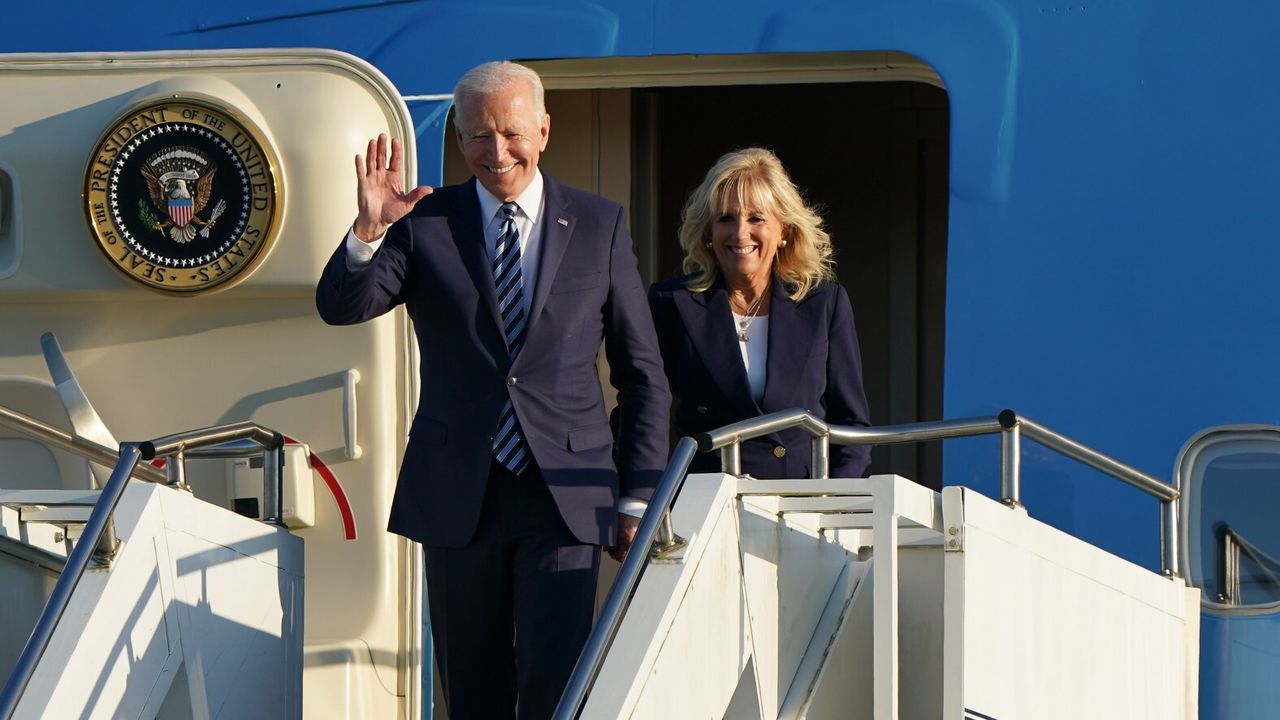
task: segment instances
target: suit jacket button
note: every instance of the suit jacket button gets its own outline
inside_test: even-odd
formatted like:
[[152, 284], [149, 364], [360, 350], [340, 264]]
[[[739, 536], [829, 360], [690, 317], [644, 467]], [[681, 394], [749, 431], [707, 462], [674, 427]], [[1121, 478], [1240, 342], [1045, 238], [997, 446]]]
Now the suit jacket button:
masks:
[[518, 381], [517, 377], [512, 376], [507, 379], [507, 386], [515, 386]]
[[773, 451], [774, 456], [780, 459], [785, 457], [787, 453], [786, 447], [782, 446], [776, 446]]
[[709, 410], [705, 405], [698, 405], [696, 408], [696, 413], [705, 415], [708, 414]]

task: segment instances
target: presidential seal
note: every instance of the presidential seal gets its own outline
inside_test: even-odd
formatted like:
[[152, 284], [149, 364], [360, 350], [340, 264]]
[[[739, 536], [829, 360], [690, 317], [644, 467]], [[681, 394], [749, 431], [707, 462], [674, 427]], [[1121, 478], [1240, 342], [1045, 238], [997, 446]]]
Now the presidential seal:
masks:
[[112, 125], [94, 149], [86, 173], [84, 194], [89, 225], [98, 245], [116, 267], [145, 286], [167, 292], [188, 294], [229, 287], [244, 276], [266, 256], [279, 226], [278, 162], [258, 131], [247, 120], [202, 98], [174, 98], [152, 101], [130, 111]]

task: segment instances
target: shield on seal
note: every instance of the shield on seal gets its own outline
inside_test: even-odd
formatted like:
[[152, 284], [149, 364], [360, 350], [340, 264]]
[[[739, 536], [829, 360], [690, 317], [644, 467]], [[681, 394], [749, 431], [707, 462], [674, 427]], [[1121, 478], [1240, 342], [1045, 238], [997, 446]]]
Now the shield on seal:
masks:
[[194, 201], [190, 198], [170, 198], [167, 203], [167, 210], [170, 217], [178, 227], [184, 227], [191, 223], [194, 210]]

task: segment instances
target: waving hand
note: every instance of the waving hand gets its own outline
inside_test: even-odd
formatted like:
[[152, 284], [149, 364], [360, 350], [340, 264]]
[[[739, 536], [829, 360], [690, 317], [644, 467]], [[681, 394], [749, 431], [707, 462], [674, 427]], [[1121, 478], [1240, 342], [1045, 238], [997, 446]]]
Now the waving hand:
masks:
[[394, 138], [390, 140], [390, 157], [387, 159], [388, 139], [386, 134], [381, 134], [375, 139], [369, 141], [366, 157], [355, 155], [357, 182], [358, 216], [353, 226], [354, 235], [363, 242], [372, 242], [383, 236], [391, 224], [407, 214], [417, 202], [434, 190], [428, 186], [419, 186], [407, 192], [403, 190], [400, 179], [402, 167], [403, 151], [400, 141]]

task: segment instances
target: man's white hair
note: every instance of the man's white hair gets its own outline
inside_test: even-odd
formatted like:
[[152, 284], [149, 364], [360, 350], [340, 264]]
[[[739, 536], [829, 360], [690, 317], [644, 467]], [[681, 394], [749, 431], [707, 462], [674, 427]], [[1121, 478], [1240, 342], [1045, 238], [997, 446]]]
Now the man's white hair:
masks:
[[517, 82], [524, 81], [532, 87], [534, 102], [534, 109], [540, 122], [546, 114], [543, 85], [539, 75], [533, 70], [525, 66], [508, 61], [492, 61], [473, 67], [460, 77], [454, 90], [453, 101], [455, 112], [455, 125], [461, 126], [465, 124], [462, 115], [464, 106], [472, 99], [485, 96], [502, 90]]

